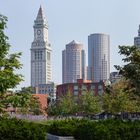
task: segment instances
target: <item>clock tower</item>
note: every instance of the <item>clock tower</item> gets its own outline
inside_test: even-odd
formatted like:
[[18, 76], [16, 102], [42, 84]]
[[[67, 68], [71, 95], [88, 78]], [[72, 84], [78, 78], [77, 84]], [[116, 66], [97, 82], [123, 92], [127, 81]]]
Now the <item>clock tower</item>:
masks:
[[52, 74], [51, 61], [51, 57], [52, 49], [48, 39], [48, 24], [45, 16], [41, 6], [40, 7], [37, 16], [36, 20], [34, 22], [34, 27], [33, 25], [34, 31], [34, 39], [31, 46], [31, 86], [33, 87], [37, 87], [42, 84], [46, 84], [51, 81], [52, 81]]

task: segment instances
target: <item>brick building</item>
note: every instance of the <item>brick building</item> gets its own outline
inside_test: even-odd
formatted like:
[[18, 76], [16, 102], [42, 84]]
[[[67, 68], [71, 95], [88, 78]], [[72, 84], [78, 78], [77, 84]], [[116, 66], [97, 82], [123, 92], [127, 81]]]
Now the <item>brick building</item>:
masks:
[[57, 86], [56, 97], [57, 101], [61, 96], [62, 95], [64, 95], [68, 93], [69, 92], [75, 96], [78, 96], [83, 94], [87, 91], [91, 91], [90, 92], [94, 94], [92, 95], [102, 95], [104, 91], [105, 87], [103, 82], [93, 83], [92, 82], [88, 80], [78, 79], [76, 83], [70, 83], [62, 84]]

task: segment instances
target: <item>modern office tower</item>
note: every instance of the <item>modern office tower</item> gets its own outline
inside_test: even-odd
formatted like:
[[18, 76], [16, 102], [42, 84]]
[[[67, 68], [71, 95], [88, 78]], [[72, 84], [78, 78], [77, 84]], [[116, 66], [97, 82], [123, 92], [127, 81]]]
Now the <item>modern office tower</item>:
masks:
[[42, 7], [40, 7], [36, 20], [34, 22], [34, 41], [32, 42], [31, 49], [31, 86], [34, 87], [35, 87], [41, 84], [46, 84], [52, 80], [52, 76], [51, 61], [51, 57], [52, 49], [50, 44], [48, 40], [48, 26], [44, 13], [42, 9]]
[[98, 33], [94, 34], [92, 34], [88, 36], [88, 79], [93, 81], [94, 82], [104, 81], [109, 80], [110, 70], [110, 40], [109, 35]]
[[138, 47], [140, 50], [140, 26], [139, 24], [138, 35], [138, 36], [134, 38], [134, 45]]
[[85, 55], [85, 51], [83, 50], [83, 46], [82, 44], [77, 42], [73, 40], [73, 41], [66, 45], [66, 49], [62, 51], [62, 77], [63, 83], [72, 83], [77, 82], [77, 79], [86, 79], [86, 66]]

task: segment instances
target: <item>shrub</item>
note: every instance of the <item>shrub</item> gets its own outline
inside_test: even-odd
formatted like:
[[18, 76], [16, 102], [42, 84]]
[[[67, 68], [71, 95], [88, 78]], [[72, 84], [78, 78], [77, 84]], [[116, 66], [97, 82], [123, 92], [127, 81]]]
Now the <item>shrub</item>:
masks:
[[15, 119], [16, 118], [12, 119], [4, 118], [0, 118], [0, 139], [3, 140], [26, 140], [24, 139], [29, 140], [45, 140], [46, 132], [46, 126], [44, 125], [38, 124], [31, 122], [24, 121]]
[[78, 123], [82, 123], [83, 120], [75, 119], [67, 119], [63, 120], [59, 120], [55, 121], [49, 126], [48, 133], [60, 136], [73, 136], [75, 132], [76, 126], [77, 128]]
[[130, 121], [112, 120], [107, 120], [103, 121], [104, 120], [96, 122], [91, 121], [85, 122], [82, 124], [78, 125], [76, 129], [75, 130], [74, 136], [76, 140], [95, 140], [129, 140], [140, 140], [140, 121], [136, 121], [134, 122]]

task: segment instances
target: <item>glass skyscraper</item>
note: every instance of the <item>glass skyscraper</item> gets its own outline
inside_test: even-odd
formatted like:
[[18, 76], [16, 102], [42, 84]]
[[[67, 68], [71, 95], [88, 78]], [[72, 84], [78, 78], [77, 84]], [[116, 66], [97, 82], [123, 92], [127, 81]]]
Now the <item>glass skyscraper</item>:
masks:
[[110, 40], [109, 35], [98, 33], [94, 34], [92, 34], [88, 36], [88, 80], [92, 80], [94, 82], [104, 81], [109, 80], [110, 70]]

